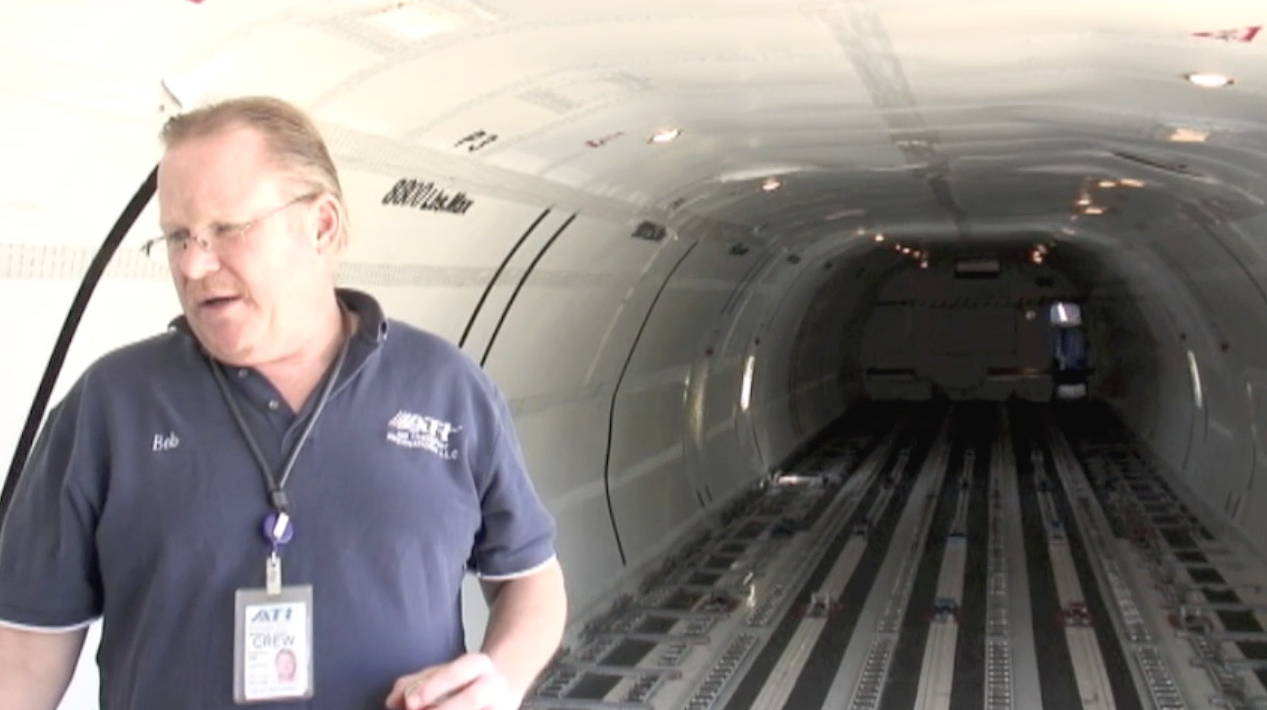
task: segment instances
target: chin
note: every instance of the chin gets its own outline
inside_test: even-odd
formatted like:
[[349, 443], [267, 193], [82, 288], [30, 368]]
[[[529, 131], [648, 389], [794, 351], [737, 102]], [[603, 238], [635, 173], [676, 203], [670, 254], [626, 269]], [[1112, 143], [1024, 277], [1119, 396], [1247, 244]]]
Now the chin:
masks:
[[205, 350], [214, 358], [229, 365], [245, 367], [251, 367], [255, 350], [250, 339], [239, 329], [227, 329], [220, 327], [202, 327], [195, 330], [200, 342]]
[[217, 360], [227, 365], [235, 367], [250, 367], [254, 365], [254, 358], [252, 358], [252, 350], [247, 347], [229, 347], [219, 346], [214, 343], [208, 343], [205, 347], [210, 354]]

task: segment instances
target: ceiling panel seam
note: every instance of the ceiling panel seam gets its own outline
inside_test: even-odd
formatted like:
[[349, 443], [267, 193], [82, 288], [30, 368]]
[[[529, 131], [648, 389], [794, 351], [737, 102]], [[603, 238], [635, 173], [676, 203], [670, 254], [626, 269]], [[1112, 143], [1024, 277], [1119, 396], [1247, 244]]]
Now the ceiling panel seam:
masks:
[[842, 48], [868, 92], [881, 117], [889, 127], [890, 139], [906, 159], [907, 165], [922, 173], [939, 207], [952, 218], [962, 238], [968, 234], [967, 213], [958, 205], [949, 181], [949, 172], [946, 159], [938, 151], [939, 138], [936, 131], [928, 127], [880, 17], [871, 3], [864, 0], [856, 0], [825, 8], [817, 8], [812, 12], [831, 32]]

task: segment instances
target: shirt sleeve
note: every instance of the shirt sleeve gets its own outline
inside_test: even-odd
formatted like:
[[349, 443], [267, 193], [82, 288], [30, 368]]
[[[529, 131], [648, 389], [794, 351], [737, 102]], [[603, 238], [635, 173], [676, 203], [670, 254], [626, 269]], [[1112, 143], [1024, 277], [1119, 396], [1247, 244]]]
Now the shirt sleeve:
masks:
[[555, 558], [556, 525], [536, 491], [527, 469], [509, 408], [502, 393], [487, 380], [494, 414], [490, 427], [493, 442], [491, 454], [485, 458], [486, 469], [475, 473], [481, 503], [482, 523], [476, 536], [468, 568], [480, 578], [492, 581], [514, 578], [532, 573]]
[[0, 625], [49, 630], [84, 627], [102, 614], [102, 592], [94, 536], [100, 510], [99, 497], [88, 492], [101, 489], [107, 461], [103, 421], [92, 421], [83, 408], [82, 379], [59, 405], [53, 408], [31, 451], [0, 529]]

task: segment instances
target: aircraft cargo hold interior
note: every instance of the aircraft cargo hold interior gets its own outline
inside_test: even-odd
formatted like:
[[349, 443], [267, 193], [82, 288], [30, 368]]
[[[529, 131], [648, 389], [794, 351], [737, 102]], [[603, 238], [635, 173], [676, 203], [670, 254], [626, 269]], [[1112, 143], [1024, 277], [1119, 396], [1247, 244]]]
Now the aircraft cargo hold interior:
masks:
[[[351, 226], [338, 282], [377, 298], [387, 314], [454, 343], [504, 391], [534, 487], [556, 522], [570, 610], [564, 642], [522, 705], [539, 710], [1261, 709], [1267, 702], [1267, 492], [1257, 484], [1267, 409], [1267, 78], [1259, 6], [1233, 0], [1188, 4], [933, 0], [617, 0], [189, 1], [48, 0], [0, 7], [0, 294], [7, 345], [0, 357], [0, 453], [8, 457], [0, 514], [4, 515], [46, 417], [96, 358], [163, 331], [180, 311], [167, 261], [141, 249], [159, 231], [156, 180], [160, 128], [172, 116], [224, 97], [269, 93], [311, 113], [337, 166]], [[59, 710], [98, 709], [98, 622]], [[468, 645], [479, 645], [489, 614], [473, 578], [461, 599]], [[164, 427], [144, 447], [198, 433]]]

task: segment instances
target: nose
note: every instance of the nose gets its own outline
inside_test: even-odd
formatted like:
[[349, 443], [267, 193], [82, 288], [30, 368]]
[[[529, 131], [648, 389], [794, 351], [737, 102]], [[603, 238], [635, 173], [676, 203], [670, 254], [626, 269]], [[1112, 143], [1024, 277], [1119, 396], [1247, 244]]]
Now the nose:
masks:
[[218, 256], [191, 241], [188, 245], [174, 254], [170, 254], [169, 259], [173, 269], [186, 279], [193, 281], [199, 280], [210, 274], [220, 270], [221, 266]]

